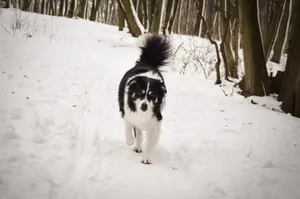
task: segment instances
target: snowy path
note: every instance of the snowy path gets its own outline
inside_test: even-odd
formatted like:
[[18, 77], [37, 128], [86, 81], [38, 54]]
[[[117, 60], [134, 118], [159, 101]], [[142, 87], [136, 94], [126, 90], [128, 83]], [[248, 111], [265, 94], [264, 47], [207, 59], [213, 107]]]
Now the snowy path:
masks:
[[[172, 73], [165, 73], [168, 92], [167, 104], [164, 113], [163, 133], [152, 165], [144, 165], [140, 163], [141, 155], [133, 152], [131, 148], [126, 146], [124, 139], [123, 124], [117, 107], [117, 89], [119, 81], [125, 71], [133, 65], [139, 53], [132, 38], [124, 32], [120, 33], [113, 27], [83, 21], [43, 16], [44, 20], [52, 20], [54, 30], [58, 30], [57, 35], [49, 43], [49, 35], [41, 33], [28, 39], [21, 32], [14, 36], [0, 29], [0, 162], [0, 199], [93, 199], [100, 198], [117, 199], [121, 198], [168, 199], [198, 198], [217, 199], [258, 199], [275, 198], [296, 199], [300, 198], [299, 186], [300, 182], [300, 120], [284, 114], [251, 104], [249, 100], [235, 94], [231, 97], [225, 97], [220, 88], [214, 86], [212, 81], [198, 77], [182, 76]], [[1, 24], [9, 28], [11, 13], [4, 10], [0, 19]], [[256, 99], [269, 104], [275, 102], [270, 98]], [[41, 17], [38, 22], [43, 22]]]

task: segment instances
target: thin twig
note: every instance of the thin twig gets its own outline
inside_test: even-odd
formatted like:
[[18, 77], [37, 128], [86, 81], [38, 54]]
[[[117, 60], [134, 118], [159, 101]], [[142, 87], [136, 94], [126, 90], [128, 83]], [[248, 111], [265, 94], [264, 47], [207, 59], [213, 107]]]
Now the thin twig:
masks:
[[250, 157], [250, 155], [252, 152], [252, 146], [251, 149], [249, 153], [248, 153], [246, 157]]

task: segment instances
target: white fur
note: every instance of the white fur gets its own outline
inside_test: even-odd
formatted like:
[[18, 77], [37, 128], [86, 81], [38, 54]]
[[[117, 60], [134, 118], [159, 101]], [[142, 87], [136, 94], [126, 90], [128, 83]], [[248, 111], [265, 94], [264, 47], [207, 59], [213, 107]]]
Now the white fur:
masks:
[[153, 71], [149, 71], [147, 72], [138, 74], [133, 76], [129, 78], [128, 79], [126, 83], [126, 84], [133, 79], [137, 77], [145, 77], [158, 80], [162, 82], [162, 78], [156, 73], [153, 72]]
[[[128, 96], [128, 90], [127, 86], [125, 90], [124, 101], [124, 109], [125, 113], [124, 117], [125, 123], [125, 127], [126, 141], [127, 145], [132, 145], [134, 141], [133, 130], [134, 126], [137, 130], [137, 135], [135, 139], [135, 147], [140, 149], [142, 142], [143, 138], [141, 134], [142, 131], [145, 131], [145, 139], [144, 147], [142, 147], [143, 155], [143, 162], [151, 163], [151, 159], [155, 148], [159, 140], [161, 123], [153, 114], [152, 109], [153, 111], [153, 105], [151, 101], [150, 103], [146, 100], [136, 100], [136, 108], [137, 108], [136, 112], [132, 112], [129, 107], [127, 102]], [[141, 111], [141, 104], [147, 103], [148, 107], [146, 111]], [[147, 88], [148, 90], [149, 84]]]

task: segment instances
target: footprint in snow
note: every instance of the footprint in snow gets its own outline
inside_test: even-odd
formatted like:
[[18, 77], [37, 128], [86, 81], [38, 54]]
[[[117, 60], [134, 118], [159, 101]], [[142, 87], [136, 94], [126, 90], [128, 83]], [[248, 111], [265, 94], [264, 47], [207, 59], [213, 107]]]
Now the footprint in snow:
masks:
[[45, 117], [44, 117], [42, 121], [44, 126], [48, 126], [47, 127], [55, 125], [54, 124], [54, 123], [53, 119], [47, 116]]
[[21, 109], [13, 109], [10, 114], [10, 118], [13, 120], [17, 120], [22, 119], [24, 115], [24, 111]]
[[16, 131], [14, 126], [10, 124], [11, 125], [7, 125], [5, 128], [6, 134], [6, 138], [9, 140], [15, 139], [19, 139], [20, 138]]

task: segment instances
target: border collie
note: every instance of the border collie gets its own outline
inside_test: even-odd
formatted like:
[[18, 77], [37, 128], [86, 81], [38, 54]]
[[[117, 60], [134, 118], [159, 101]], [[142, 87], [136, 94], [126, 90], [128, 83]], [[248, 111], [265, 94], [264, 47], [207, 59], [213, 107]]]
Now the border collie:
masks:
[[[118, 95], [119, 107], [125, 126], [125, 136], [127, 145], [129, 146], [135, 144], [133, 150], [138, 153], [143, 152], [143, 156], [142, 163], [147, 164], [152, 164], [151, 158], [154, 150], [159, 140], [161, 124], [163, 118], [161, 112], [164, 106], [167, 91], [163, 77], [160, 68], [168, 63], [172, 51], [170, 41], [165, 37], [153, 34], [149, 34], [142, 37], [143, 46], [141, 47], [141, 54], [134, 67], [127, 71], [120, 82]], [[143, 148], [142, 145], [143, 139], [144, 141]]]

